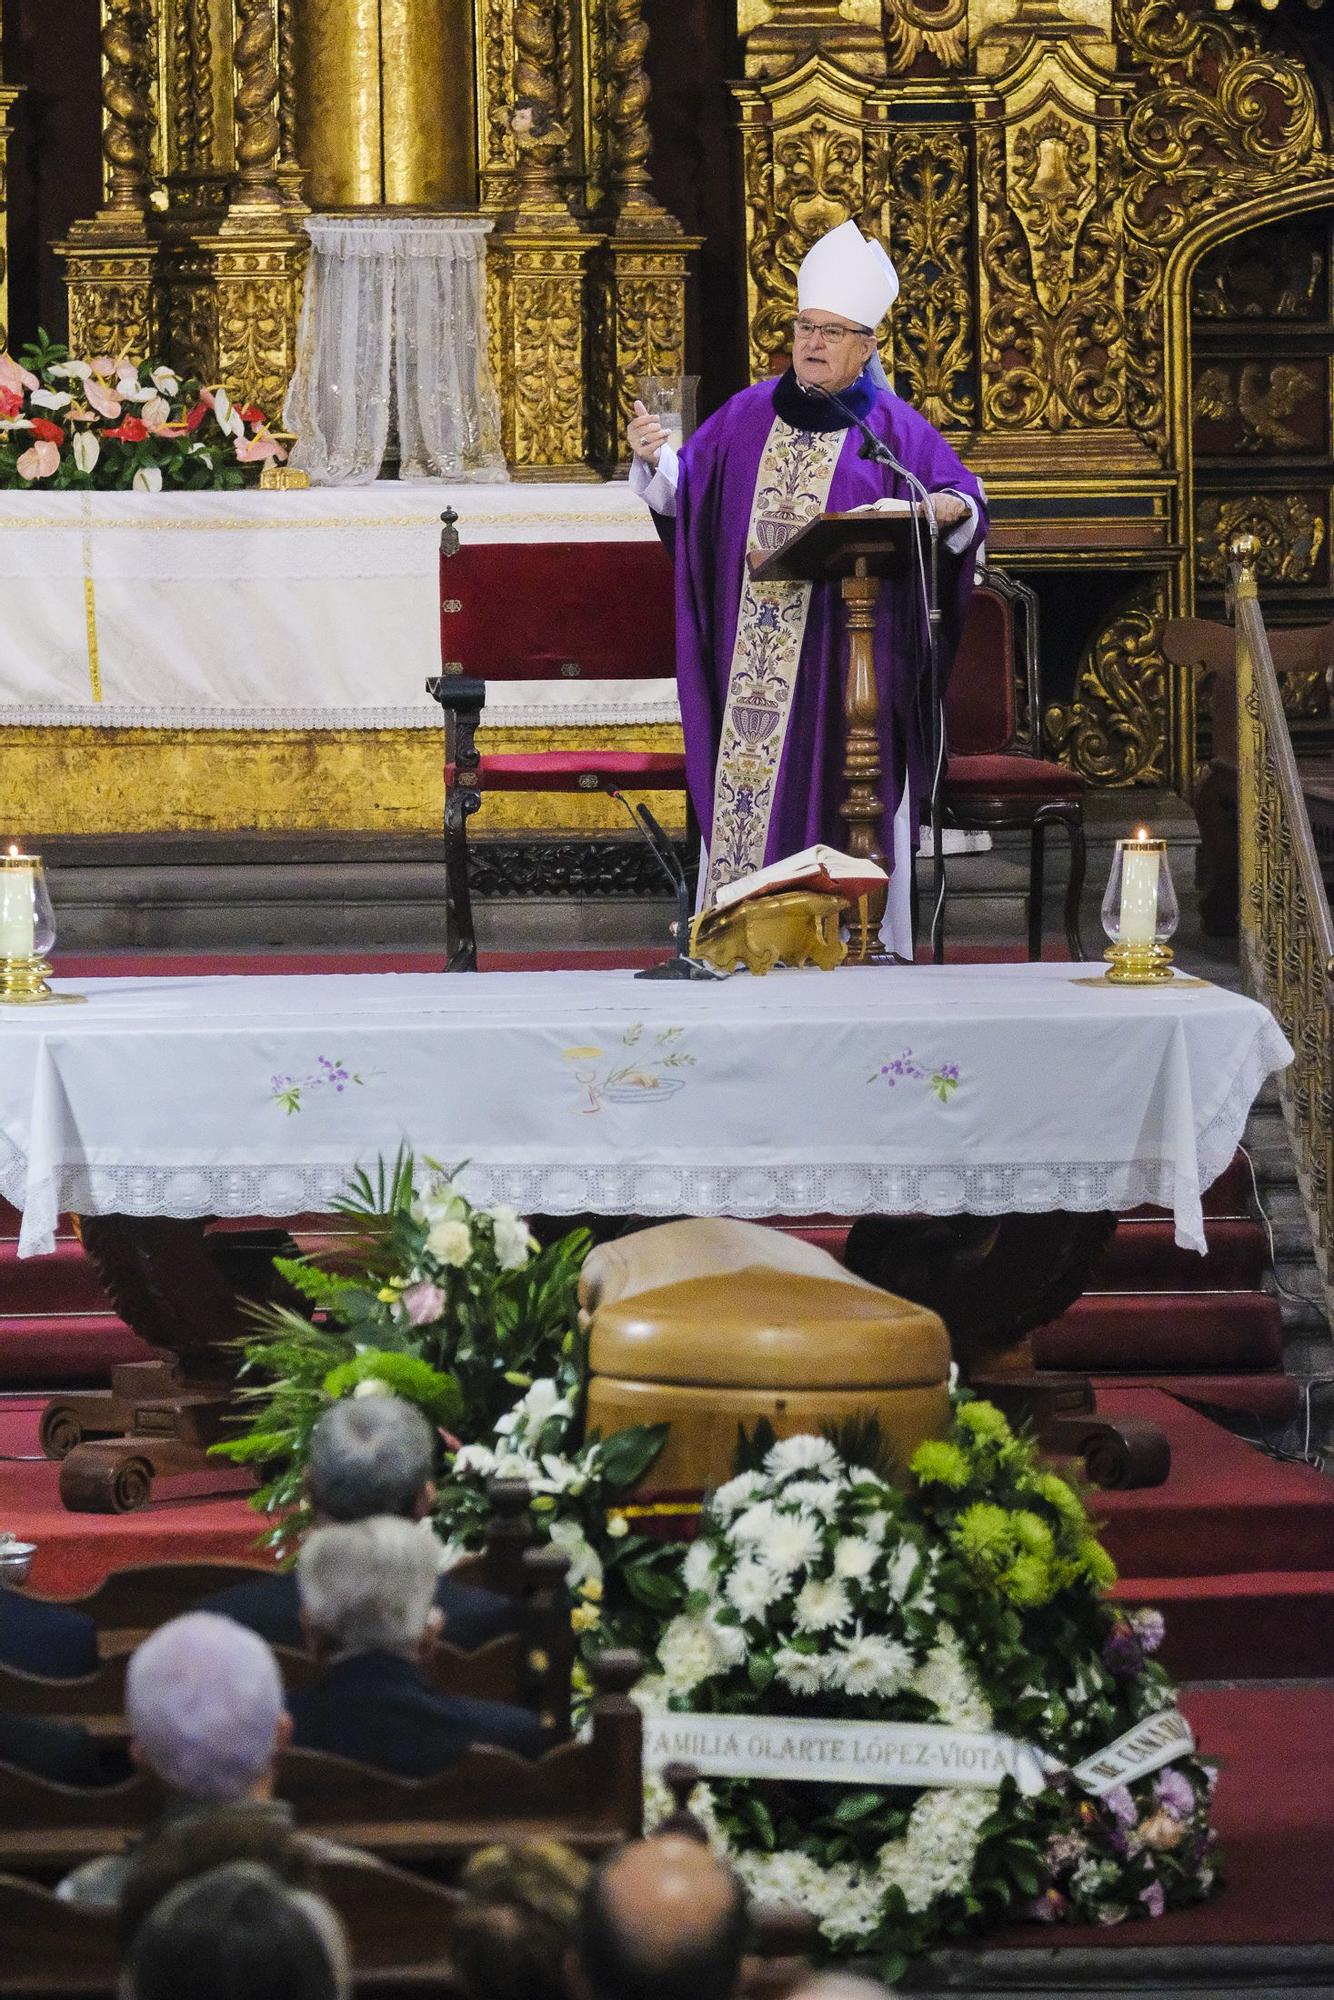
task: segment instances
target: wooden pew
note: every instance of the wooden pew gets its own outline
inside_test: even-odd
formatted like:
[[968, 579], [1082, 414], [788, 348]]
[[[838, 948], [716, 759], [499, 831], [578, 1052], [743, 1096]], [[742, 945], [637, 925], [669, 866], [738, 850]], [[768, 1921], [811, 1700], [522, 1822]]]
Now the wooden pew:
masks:
[[[610, 1651], [596, 1664], [590, 1740], [560, 1744], [533, 1762], [506, 1751], [479, 1747], [432, 1780], [407, 1781], [323, 1752], [289, 1751], [278, 1766], [278, 1794], [291, 1802], [301, 1829], [395, 1862], [401, 1860], [443, 1875], [480, 1844], [550, 1838], [593, 1857], [642, 1831], [642, 1723], [629, 1691], [642, 1669], [638, 1654]], [[144, 1774], [120, 1785], [91, 1790], [61, 1785], [0, 1765], [0, 1870], [51, 1881], [86, 1859], [123, 1848], [161, 1809], [165, 1798], [156, 1780]]]
[[[521, 1602], [521, 1632], [502, 1635], [470, 1653], [438, 1641], [428, 1668], [434, 1684], [441, 1694], [506, 1701], [536, 1708], [554, 1744], [570, 1736], [570, 1675], [574, 1647], [563, 1586], [570, 1558], [551, 1546], [525, 1550], [521, 1565], [526, 1587]], [[120, 1652], [104, 1660], [94, 1675], [65, 1680], [34, 1676], [0, 1664], [0, 1711], [49, 1720], [78, 1722], [97, 1737], [114, 1738], [125, 1736], [124, 1697], [130, 1653]], [[309, 1655], [278, 1647], [273, 1649], [288, 1691], [306, 1689], [321, 1676], [322, 1665]]]

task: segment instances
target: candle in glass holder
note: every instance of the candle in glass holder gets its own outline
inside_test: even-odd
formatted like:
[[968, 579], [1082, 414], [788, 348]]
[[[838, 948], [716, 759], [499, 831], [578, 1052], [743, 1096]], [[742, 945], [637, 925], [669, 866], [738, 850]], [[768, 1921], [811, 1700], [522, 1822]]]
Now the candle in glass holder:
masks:
[[32, 959], [34, 951], [34, 861], [11, 846], [9, 852], [0, 858], [0, 959]]
[[1140, 828], [1134, 841], [1122, 842], [1122, 874], [1119, 941], [1123, 945], [1151, 948], [1156, 938], [1160, 853], [1158, 844], [1150, 841], [1147, 830]]

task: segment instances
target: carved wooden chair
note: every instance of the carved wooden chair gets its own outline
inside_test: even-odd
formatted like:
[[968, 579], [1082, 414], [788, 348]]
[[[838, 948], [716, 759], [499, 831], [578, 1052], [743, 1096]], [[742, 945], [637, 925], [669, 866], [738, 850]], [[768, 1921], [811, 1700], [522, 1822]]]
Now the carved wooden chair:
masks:
[[1045, 839], [1051, 825], [1063, 826], [1069, 841], [1070, 865], [1064, 903], [1064, 929], [1071, 958], [1085, 958], [1078, 925], [1086, 865], [1083, 801], [1087, 783], [1080, 774], [1041, 755], [1041, 702], [1037, 597], [1028, 586], [990, 567], [980, 572], [950, 676], [945, 704], [948, 763], [942, 789], [945, 825], [965, 831], [1025, 831], [1029, 834], [1028, 958], [1042, 957]]
[[475, 970], [477, 956], [470, 887], [468, 822], [488, 793], [594, 793], [627, 788], [643, 791], [685, 791], [684, 752], [578, 748], [517, 752], [479, 752], [475, 741], [489, 685], [522, 686], [526, 705], [548, 713], [557, 734], [562, 723], [614, 723], [617, 707], [650, 696], [646, 683], [658, 682], [667, 719], [675, 714], [673, 563], [657, 542], [463, 543], [449, 509], [440, 541], [441, 674], [425, 684], [445, 713], [446, 950], [449, 970]]

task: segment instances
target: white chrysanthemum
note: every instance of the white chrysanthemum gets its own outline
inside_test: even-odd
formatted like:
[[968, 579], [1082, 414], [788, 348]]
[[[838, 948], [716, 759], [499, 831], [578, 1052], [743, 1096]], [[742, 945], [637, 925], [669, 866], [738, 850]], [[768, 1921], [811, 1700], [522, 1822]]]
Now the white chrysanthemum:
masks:
[[683, 1578], [687, 1591], [712, 1590], [715, 1584], [714, 1571], [714, 1547], [708, 1540], [698, 1537], [691, 1543], [684, 1558], [682, 1570]]
[[892, 1557], [885, 1575], [886, 1586], [891, 1596], [902, 1602], [907, 1596], [915, 1580], [919, 1580], [920, 1560], [920, 1552], [913, 1542], [905, 1540], [900, 1542]]
[[729, 1537], [735, 1542], [743, 1546], [762, 1543], [767, 1540], [777, 1516], [773, 1501], [765, 1498], [747, 1507], [732, 1524]]
[[493, 1226], [496, 1257], [502, 1270], [516, 1270], [524, 1268], [537, 1244], [526, 1223], [511, 1206], [499, 1205], [489, 1211]]
[[862, 1534], [869, 1539], [878, 1543], [883, 1542], [891, 1524], [891, 1517], [886, 1511], [878, 1510], [865, 1517], [861, 1524]]
[[860, 1580], [870, 1576], [880, 1558], [880, 1550], [876, 1543], [864, 1537], [849, 1536], [840, 1541], [835, 1550], [834, 1559], [834, 1572], [837, 1577], [846, 1580]]
[[890, 1695], [902, 1688], [913, 1672], [914, 1660], [910, 1649], [900, 1642], [862, 1633], [859, 1627], [851, 1636], [840, 1639], [829, 1657], [829, 1681], [850, 1696]]
[[852, 1605], [844, 1584], [836, 1579], [809, 1579], [795, 1599], [794, 1621], [799, 1629], [809, 1632], [828, 1631], [846, 1623], [852, 1615]]
[[757, 1537], [760, 1558], [780, 1576], [788, 1576], [796, 1569], [814, 1562], [823, 1551], [824, 1541], [820, 1525], [809, 1516], [779, 1513], [771, 1510], [771, 1517], [764, 1535]]
[[759, 1474], [753, 1471], [748, 1471], [734, 1477], [718, 1488], [712, 1496], [711, 1509], [720, 1518], [736, 1513], [748, 1503], [762, 1487], [764, 1482]]
[[784, 1489], [781, 1497], [784, 1502], [796, 1502], [806, 1510], [827, 1521], [837, 1510], [844, 1490], [838, 1481], [810, 1479], [792, 1481]]
[[755, 1558], [747, 1558], [734, 1569], [725, 1586], [725, 1593], [729, 1601], [744, 1618], [761, 1618], [787, 1587], [767, 1564]]
[[775, 1480], [812, 1471], [827, 1477], [840, 1471], [842, 1463], [833, 1445], [823, 1438], [811, 1435], [799, 1435], [781, 1440], [772, 1447], [765, 1457], [765, 1469]]
[[786, 1646], [775, 1651], [774, 1660], [777, 1676], [790, 1691], [800, 1694], [809, 1694], [821, 1691], [827, 1683], [827, 1665], [823, 1656], [808, 1654]]
[[584, 1582], [601, 1582], [603, 1578], [603, 1563], [576, 1521], [566, 1518], [553, 1521], [549, 1531], [551, 1543], [570, 1557], [570, 1567], [567, 1573], [567, 1585], [573, 1591], [577, 1591]]
[[686, 1614], [672, 1619], [663, 1632], [657, 1650], [662, 1679], [671, 1694], [690, 1693], [699, 1683], [718, 1671], [722, 1661], [715, 1628], [710, 1620]]
[[942, 1720], [958, 1728], [988, 1730], [993, 1727], [993, 1713], [966, 1661], [956, 1632], [943, 1620], [937, 1627], [935, 1643], [912, 1677], [913, 1690], [934, 1704]]

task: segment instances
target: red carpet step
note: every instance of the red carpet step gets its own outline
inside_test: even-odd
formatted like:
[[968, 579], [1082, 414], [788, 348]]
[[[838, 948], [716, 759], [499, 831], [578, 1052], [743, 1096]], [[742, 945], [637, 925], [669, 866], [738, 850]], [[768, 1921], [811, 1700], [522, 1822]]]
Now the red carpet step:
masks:
[[1282, 1322], [1277, 1302], [1261, 1292], [1236, 1292], [1219, 1296], [1195, 1291], [1174, 1293], [1085, 1294], [1059, 1319], [1033, 1335], [1035, 1366], [1121, 1375], [1179, 1372], [1198, 1374], [1216, 1370], [1230, 1374], [1279, 1368], [1282, 1361]]
[[1125, 1217], [1090, 1271], [1089, 1293], [1144, 1292], [1252, 1292], [1258, 1290], [1268, 1262], [1268, 1242], [1261, 1224], [1242, 1218], [1210, 1218], [1206, 1226], [1208, 1253], [1205, 1257], [1177, 1245], [1170, 1217]]
[[1095, 1495], [1092, 1504], [1120, 1573], [1118, 1600], [1161, 1608], [1168, 1623], [1163, 1662], [1178, 1676], [1202, 1679], [1329, 1676], [1334, 1662], [1334, 1484], [1309, 1467], [1277, 1463], [1166, 1394], [1137, 1388], [1100, 1391], [1098, 1406], [1112, 1415], [1149, 1417], [1166, 1431], [1174, 1454], [1171, 1476], [1163, 1488]]

